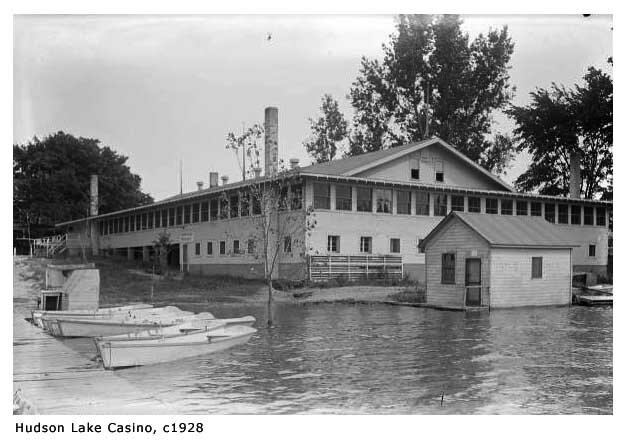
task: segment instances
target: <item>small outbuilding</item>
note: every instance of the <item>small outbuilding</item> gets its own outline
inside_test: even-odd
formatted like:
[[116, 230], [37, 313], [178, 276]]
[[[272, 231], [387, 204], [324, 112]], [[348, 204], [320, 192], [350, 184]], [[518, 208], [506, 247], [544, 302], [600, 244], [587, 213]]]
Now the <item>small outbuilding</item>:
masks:
[[571, 302], [572, 258], [572, 249], [578, 245], [553, 224], [540, 217], [479, 214], [454, 211], [445, 217], [427, 236], [420, 244], [421, 251], [425, 253], [426, 281], [426, 300], [429, 305], [463, 310], [481, 307], [506, 307], [556, 305], [567, 305]]

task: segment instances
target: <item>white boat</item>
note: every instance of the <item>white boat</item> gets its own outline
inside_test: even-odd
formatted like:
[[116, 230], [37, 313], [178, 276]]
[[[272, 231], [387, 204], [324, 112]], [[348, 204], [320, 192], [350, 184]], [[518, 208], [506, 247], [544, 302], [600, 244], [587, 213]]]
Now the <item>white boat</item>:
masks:
[[134, 335], [124, 336], [100, 337], [95, 338], [95, 343], [105, 369], [111, 369], [144, 365], [172, 361], [220, 351], [247, 342], [256, 331], [253, 327], [240, 325], [226, 326], [223, 321], [218, 320], [209, 325], [201, 326], [188, 322], [179, 325], [166, 328], [145, 331]]
[[107, 318], [86, 318], [76, 317], [58, 318], [48, 317], [43, 319], [44, 327], [53, 335], [59, 337], [92, 337], [116, 335], [143, 331], [149, 329], [172, 326], [182, 323], [190, 318], [195, 313], [188, 311], [183, 311], [173, 306], [165, 306], [167, 307], [136, 310], [130, 310], [124, 313]]
[[74, 310], [56, 310], [52, 311], [42, 310], [35, 310], [31, 312], [32, 322], [37, 326], [44, 328], [43, 319], [48, 317], [53, 318], [104, 318], [128, 312], [129, 310], [150, 309], [154, 308], [154, 306], [149, 304], [133, 304], [129, 305], [94, 309]]

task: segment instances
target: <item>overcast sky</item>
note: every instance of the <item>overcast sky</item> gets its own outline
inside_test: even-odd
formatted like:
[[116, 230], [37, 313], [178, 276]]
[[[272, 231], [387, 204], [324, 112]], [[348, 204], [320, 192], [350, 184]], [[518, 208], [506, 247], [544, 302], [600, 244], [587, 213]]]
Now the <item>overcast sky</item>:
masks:
[[[316, 116], [323, 93], [332, 93], [348, 115], [351, 109], [345, 97], [358, 71], [361, 56], [380, 57], [382, 44], [394, 30], [394, 16], [16, 16], [14, 26], [14, 142], [20, 143], [61, 130], [75, 135], [100, 139], [102, 143], [129, 157], [131, 169], [143, 178], [142, 188], [158, 200], [179, 192], [178, 161], [183, 160], [185, 191], [192, 191], [197, 180], [207, 181], [209, 171], [217, 171], [236, 180], [241, 175], [233, 153], [225, 151], [224, 140], [228, 131], [241, 131], [242, 124], [262, 123], [265, 106], [279, 107], [279, 157], [285, 159], [300, 157], [302, 165], [311, 163], [301, 143], [309, 133], [308, 117]], [[589, 65], [609, 70], [606, 60], [612, 53], [611, 16], [465, 16], [464, 28], [472, 36], [507, 24], [516, 47], [511, 61], [511, 83], [516, 87], [515, 104], [526, 104], [535, 87], [549, 87], [552, 82], [569, 86], [580, 81]], [[526, 158], [519, 158], [504, 179], [510, 182], [524, 169]], [[512, 123], [499, 115], [497, 130], [511, 131]]]

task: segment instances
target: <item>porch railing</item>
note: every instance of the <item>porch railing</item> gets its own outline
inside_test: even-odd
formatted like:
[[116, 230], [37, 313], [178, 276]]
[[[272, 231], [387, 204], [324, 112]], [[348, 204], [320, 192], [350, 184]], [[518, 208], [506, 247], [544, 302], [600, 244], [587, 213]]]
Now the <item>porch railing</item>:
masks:
[[403, 267], [402, 256], [390, 255], [328, 255], [320, 256], [310, 255], [308, 264], [309, 268], [309, 279], [313, 281], [323, 281], [331, 279], [345, 279], [350, 281], [369, 279], [388, 280], [401, 279], [403, 276]]

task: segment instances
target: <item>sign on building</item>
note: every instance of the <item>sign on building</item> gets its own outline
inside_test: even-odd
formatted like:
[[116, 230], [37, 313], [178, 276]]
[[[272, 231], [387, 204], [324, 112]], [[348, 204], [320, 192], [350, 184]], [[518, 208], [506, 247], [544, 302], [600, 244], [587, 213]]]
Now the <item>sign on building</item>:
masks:
[[193, 237], [193, 232], [182, 232], [180, 238], [180, 242], [183, 243], [189, 243], [193, 242], [194, 238]]

